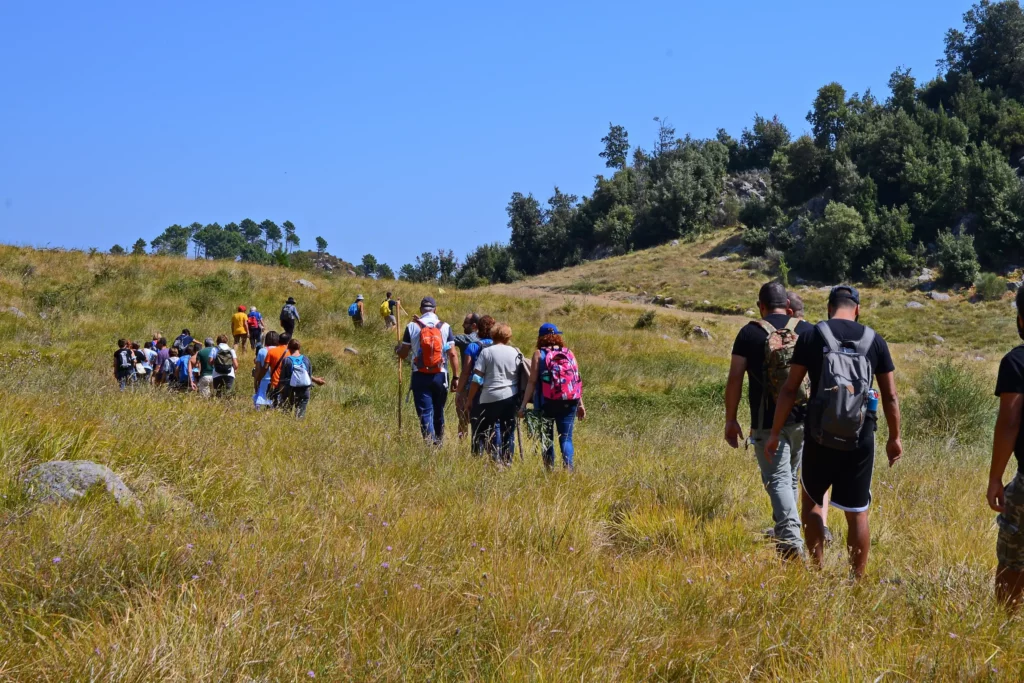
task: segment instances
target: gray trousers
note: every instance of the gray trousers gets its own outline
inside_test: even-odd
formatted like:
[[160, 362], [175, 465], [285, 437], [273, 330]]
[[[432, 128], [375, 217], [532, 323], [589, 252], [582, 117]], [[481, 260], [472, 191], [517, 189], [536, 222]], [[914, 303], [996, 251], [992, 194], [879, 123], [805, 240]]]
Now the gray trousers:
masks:
[[769, 429], [751, 431], [751, 436], [763, 483], [771, 501], [776, 541], [781, 554], [802, 553], [804, 548], [801, 532], [802, 527], [799, 509], [799, 476], [804, 440], [804, 424], [795, 423], [787, 426], [781, 431], [779, 447], [771, 463], [765, 458], [765, 445], [770, 435]]

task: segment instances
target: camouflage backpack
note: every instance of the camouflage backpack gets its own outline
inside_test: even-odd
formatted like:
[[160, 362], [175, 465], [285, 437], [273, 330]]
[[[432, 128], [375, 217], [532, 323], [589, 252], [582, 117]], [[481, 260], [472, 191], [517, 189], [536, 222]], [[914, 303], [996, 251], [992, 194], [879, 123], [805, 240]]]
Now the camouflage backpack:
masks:
[[[778, 329], [765, 320], [752, 321], [767, 333], [763, 366], [764, 374], [761, 413], [763, 414], [769, 392], [773, 401], [777, 403], [780, 392], [789, 377], [793, 354], [798, 338], [796, 331], [799, 319], [790, 317], [785, 327]], [[797, 393], [795, 406], [802, 406], [808, 403], [811, 391], [809, 378], [805, 376]], [[763, 424], [761, 428], [768, 427]]]

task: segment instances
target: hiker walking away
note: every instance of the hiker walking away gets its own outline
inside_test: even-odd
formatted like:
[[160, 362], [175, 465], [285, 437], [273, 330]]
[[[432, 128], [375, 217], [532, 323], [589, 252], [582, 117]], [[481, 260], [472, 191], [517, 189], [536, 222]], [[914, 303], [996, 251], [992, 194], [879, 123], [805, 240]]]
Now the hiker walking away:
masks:
[[528, 403], [532, 402], [535, 410], [543, 420], [542, 430], [545, 438], [544, 465], [549, 470], [553, 469], [555, 452], [554, 438], [556, 430], [564, 467], [570, 472], [574, 471], [574, 452], [573, 433], [576, 419], [585, 420], [586, 414], [582, 393], [582, 382], [577, 361], [572, 351], [565, 346], [562, 334], [554, 324], [546, 323], [538, 330], [537, 347], [533, 354], [529, 380], [519, 410], [519, 417], [525, 417]]
[[254, 404], [257, 409], [269, 406], [273, 403], [268, 394], [270, 390], [271, 373], [265, 363], [270, 350], [278, 346], [278, 333], [274, 331], [269, 331], [264, 340], [265, 344], [259, 349], [254, 360], [253, 376], [254, 380]]
[[466, 349], [471, 343], [480, 341], [479, 332], [479, 316], [475, 313], [468, 313], [465, 317], [462, 323], [462, 327], [463, 333], [454, 336], [454, 341], [459, 352], [460, 356], [465, 354]]
[[119, 339], [117, 343], [117, 350], [114, 354], [114, 363], [113, 367], [115, 380], [118, 382], [120, 390], [124, 390], [129, 385], [134, 383], [136, 379], [135, 361], [135, 357], [127, 339]]
[[261, 313], [257, 310], [255, 306], [250, 306], [246, 323], [250, 346], [255, 352], [262, 344], [262, 340], [265, 329], [265, 325]]
[[278, 345], [268, 351], [264, 365], [266, 370], [270, 375], [270, 380], [267, 398], [272, 406], [277, 407], [280, 405], [280, 385], [279, 385], [281, 369], [284, 357], [288, 354], [287, 346], [291, 339], [291, 335], [287, 333], [279, 334]]
[[289, 296], [280, 313], [280, 321], [283, 331], [291, 337], [294, 334], [295, 326], [299, 318], [299, 314], [295, 305], [295, 299]]
[[154, 379], [157, 385], [167, 383], [171, 377], [168, 371], [168, 367], [167, 362], [170, 356], [170, 350], [166, 338], [160, 337], [154, 345], [156, 352]]
[[477, 330], [478, 340], [469, 344], [464, 351], [459, 381], [456, 387], [456, 405], [460, 420], [460, 438], [465, 432], [463, 421], [464, 414], [468, 422], [471, 438], [471, 452], [475, 455], [482, 455], [486, 449], [486, 444], [479, 429], [482, 413], [479, 401], [479, 392], [475, 395], [474, 400], [470, 400], [469, 393], [473, 369], [477, 358], [482, 350], [492, 345], [491, 333], [496, 321], [490, 315], [484, 315], [477, 320]]
[[492, 344], [481, 351], [474, 364], [469, 396], [470, 403], [479, 395], [481, 410], [481, 421], [479, 427], [494, 461], [500, 465], [511, 465], [515, 448], [515, 423], [519, 401], [519, 375], [523, 360], [521, 351], [509, 345], [512, 333], [510, 326], [505, 323], [496, 323], [491, 330]]
[[186, 351], [193, 341], [194, 340], [188, 328], [182, 330], [182, 333], [177, 337], [175, 339], [172, 344], [172, 348], [175, 348], [179, 350], [179, 356]]
[[143, 381], [149, 380], [149, 369], [146, 363], [147, 357], [140, 346], [137, 342], [129, 342], [132, 352], [135, 364], [136, 377], [135, 378], [136, 383]]
[[296, 418], [300, 419], [304, 418], [311, 395], [312, 384], [322, 385], [324, 380], [314, 377], [310, 358], [301, 353], [301, 343], [294, 338], [288, 342], [287, 348], [288, 354], [284, 357], [281, 367], [280, 384], [282, 388], [282, 395], [281, 406], [290, 411], [294, 410]]
[[[864, 576], [870, 544], [868, 517], [879, 393], [889, 432], [886, 450], [890, 468], [902, 457], [901, 418], [894, 374], [894, 365], [886, 342], [874, 330], [859, 323], [860, 295], [853, 286], [841, 285], [831, 289], [828, 301], [828, 321], [818, 323], [810, 332], [801, 334], [794, 349], [790, 374], [778, 397], [772, 431], [766, 446], [766, 456], [770, 459], [777, 455], [782, 434], [795, 404], [805, 377], [810, 375], [811, 391], [805, 426], [806, 439], [802, 469], [802, 513], [807, 545], [817, 565], [821, 566], [824, 538], [824, 521], [821, 508], [825, 491], [832, 487], [831, 505], [844, 511], [848, 526], [847, 543], [854, 577]], [[872, 379], [878, 382], [878, 393], [872, 389]]]
[[413, 369], [410, 386], [424, 439], [437, 445], [442, 444], [445, 424], [444, 409], [448, 395], [449, 381], [448, 372], [449, 366], [455, 373], [451, 381], [458, 386], [458, 357], [450, 325], [440, 320], [436, 314], [436, 301], [429, 296], [422, 299], [420, 306], [420, 315], [407, 325], [402, 341], [397, 350], [399, 357], [405, 359], [412, 355], [412, 365]]
[[142, 350], [145, 359], [144, 366], [147, 371], [147, 381], [150, 385], [153, 383], [157, 367], [157, 361], [158, 353], [154, 346], [154, 342], [146, 342]]
[[243, 352], [249, 337], [248, 328], [248, 317], [246, 313], [246, 306], [239, 305], [236, 312], [232, 316], [231, 321], [234, 349], [237, 353], [240, 344]]
[[213, 338], [207, 337], [204, 341], [204, 348], [200, 350], [196, 357], [196, 362], [199, 368], [199, 377], [196, 383], [197, 392], [201, 397], [208, 398], [212, 396], [213, 392], [214, 361], [217, 349]]
[[384, 321], [385, 327], [385, 331], [389, 331], [397, 325], [397, 312], [400, 305], [400, 301], [396, 301], [392, 296], [392, 292], [388, 291], [386, 296], [380, 307], [380, 313]]
[[220, 335], [217, 339], [216, 349], [213, 355], [213, 377], [212, 384], [215, 394], [219, 398], [229, 395], [233, 390], [235, 378], [235, 372], [238, 367], [237, 355], [234, 349], [230, 346], [226, 335]]
[[[1005, 355], [1000, 363], [995, 390], [999, 400], [999, 410], [994, 432], [987, 498], [989, 506], [999, 514], [997, 518], [998, 531], [996, 553], [998, 562], [995, 580], [996, 598], [1009, 609], [1016, 610], [1024, 592], [1024, 470], [1020, 467], [1024, 453], [1024, 430], [1021, 425], [1024, 408], [1024, 346], [1018, 346]], [[1019, 290], [1016, 297], [1017, 325], [1018, 335], [1024, 340], [1024, 290]], [[1004, 487], [1002, 479], [1012, 453], [1017, 458], [1017, 471], [1013, 479]]]
[[180, 352], [176, 363], [175, 370], [176, 382], [175, 387], [180, 391], [187, 392], [196, 390], [195, 377], [193, 373], [194, 363], [194, 358], [199, 350], [198, 345], [193, 342], [188, 345], [185, 350]]
[[362, 327], [364, 320], [364, 297], [360, 294], [350, 306], [348, 310], [348, 315], [352, 320], [355, 327]]
[[171, 347], [168, 351], [168, 356], [161, 365], [161, 374], [162, 378], [161, 382], [165, 384], [169, 390], [178, 390], [180, 385], [178, 378], [179, 350]]
[[778, 282], [769, 282], [760, 287], [757, 305], [762, 318], [742, 327], [734, 342], [726, 391], [726, 411], [725, 440], [735, 450], [743, 440], [743, 432], [738, 419], [738, 408], [742, 393], [744, 373], [748, 379], [748, 397], [750, 416], [750, 439], [760, 471], [762, 483], [771, 501], [774, 537], [779, 555], [788, 558], [802, 556], [804, 549], [799, 508], [799, 474], [804, 441], [804, 421], [810, 385], [806, 381], [802, 384], [796, 407], [790, 413], [781, 434], [781, 445], [776, 456], [769, 460], [765, 453], [765, 445], [771, 430], [778, 394], [790, 373], [792, 355], [799, 335], [814, 330], [811, 325], [787, 314], [789, 299], [785, 286]]

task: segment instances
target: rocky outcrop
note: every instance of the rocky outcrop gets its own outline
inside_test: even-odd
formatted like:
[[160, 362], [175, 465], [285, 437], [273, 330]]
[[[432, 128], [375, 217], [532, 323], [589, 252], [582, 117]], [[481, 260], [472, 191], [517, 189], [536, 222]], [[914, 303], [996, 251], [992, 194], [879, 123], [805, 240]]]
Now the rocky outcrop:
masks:
[[76, 461], [49, 461], [33, 467], [22, 477], [21, 482], [29, 498], [41, 503], [68, 502], [82, 498], [91, 490], [101, 490], [112, 497], [119, 504], [125, 507], [140, 507], [139, 500], [118, 475], [106, 466], [91, 461], [80, 460]]

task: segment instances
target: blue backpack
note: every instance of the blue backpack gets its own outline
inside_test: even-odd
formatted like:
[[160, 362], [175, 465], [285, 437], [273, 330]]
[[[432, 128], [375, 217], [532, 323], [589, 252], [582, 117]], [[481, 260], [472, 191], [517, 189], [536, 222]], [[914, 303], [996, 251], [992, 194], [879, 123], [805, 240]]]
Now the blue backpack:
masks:
[[189, 356], [178, 358], [177, 377], [178, 381], [184, 384], [190, 383], [189, 368]]
[[358, 303], [354, 302], [349, 306], [348, 313], [349, 317], [355, 317], [359, 314], [359, 310]]

